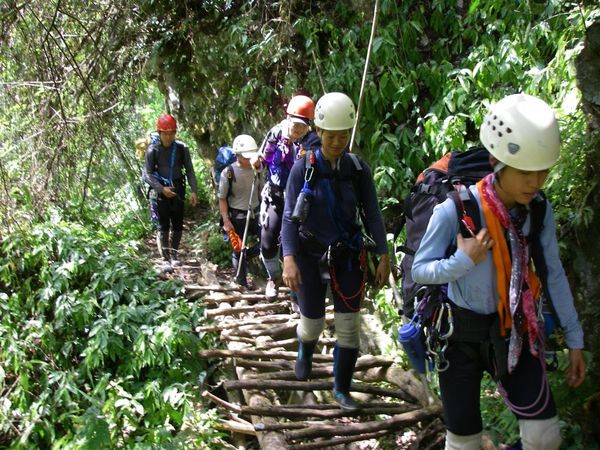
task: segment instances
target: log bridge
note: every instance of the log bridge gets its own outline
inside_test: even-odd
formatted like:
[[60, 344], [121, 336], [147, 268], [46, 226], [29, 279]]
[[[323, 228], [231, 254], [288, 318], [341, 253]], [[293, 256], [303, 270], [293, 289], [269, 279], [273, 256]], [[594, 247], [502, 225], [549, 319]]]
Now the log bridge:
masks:
[[[351, 389], [353, 396], [363, 405], [359, 411], [343, 412], [331, 397], [334, 335], [329, 332], [333, 325], [333, 312], [328, 308], [326, 318], [326, 330], [319, 343], [313, 359], [313, 369], [310, 381], [300, 382], [295, 379], [294, 368], [297, 344], [294, 333], [300, 316], [293, 311], [288, 289], [281, 289], [278, 298], [268, 302], [261, 293], [243, 293], [238, 287], [227, 284], [210, 286], [188, 285], [185, 290], [188, 299], [202, 302], [205, 307], [205, 325], [195, 327], [198, 333], [217, 332], [223, 344], [223, 348], [200, 351], [201, 358], [218, 359], [231, 366], [234, 379], [222, 382], [218, 389], [206, 390], [201, 395], [221, 410], [223, 419], [218, 427], [232, 433], [239, 443], [241, 435], [255, 436], [261, 449], [277, 450], [286, 449], [345, 449], [360, 448], [357, 443], [410, 429], [414, 431], [412, 448], [419, 448], [418, 441], [431, 439], [440, 429], [441, 403], [431, 396], [422, 380], [411, 371], [405, 371], [390, 358], [376, 354], [366, 354], [363, 348], [358, 359]], [[435, 444], [429, 443], [428, 448], [435, 448]]]

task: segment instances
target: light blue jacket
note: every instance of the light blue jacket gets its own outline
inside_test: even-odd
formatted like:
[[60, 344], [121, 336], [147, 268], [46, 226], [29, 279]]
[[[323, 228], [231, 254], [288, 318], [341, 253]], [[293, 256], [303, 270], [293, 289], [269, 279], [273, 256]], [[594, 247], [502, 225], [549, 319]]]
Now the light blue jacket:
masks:
[[[427, 229], [420, 246], [415, 256], [412, 268], [412, 276], [415, 282], [422, 284], [441, 284], [448, 283], [448, 296], [457, 305], [480, 314], [489, 314], [497, 311], [498, 292], [495, 268], [490, 250], [484, 261], [476, 265], [464, 251], [458, 250], [447, 259], [446, 251], [451, 244], [456, 245], [456, 237], [459, 232], [459, 224], [455, 204], [449, 199], [435, 207]], [[572, 295], [559, 255], [555, 218], [548, 202], [540, 236], [543, 253], [548, 272], [547, 288], [565, 335], [568, 347], [574, 349], [583, 348], [583, 332], [575, 309]], [[481, 225], [485, 227], [485, 219], [481, 210], [481, 202], [475, 185], [470, 187], [479, 205]], [[523, 227], [524, 236], [529, 235], [531, 219], [529, 215]]]

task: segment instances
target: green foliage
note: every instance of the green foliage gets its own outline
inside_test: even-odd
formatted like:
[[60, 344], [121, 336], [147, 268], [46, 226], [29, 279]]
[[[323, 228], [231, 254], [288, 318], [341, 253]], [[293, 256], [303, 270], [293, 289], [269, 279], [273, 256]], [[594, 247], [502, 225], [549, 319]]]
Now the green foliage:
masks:
[[200, 382], [207, 365], [196, 357], [198, 349], [214, 345], [208, 337], [200, 341], [191, 328], [200, 320], [202, 311], [180, 297], [181, 289], [173, 283], [159, 282], [149, 266], [136, 255], [137, 251], [133, 243], [118, 241], [115, 236], [101, 229], [91, 231], [79, 225], [56, 221], [34, 226], [26, 233], [15, 233], [0, 243], [0, 367], [0, 441], [10, 448], [32, 447], [43, 448], [113, 448], [117, 446], [129, 446], [135, 442], [162, 446], [188, 420], [201, 420], [193, 405], [196, 397], [192, 387]]

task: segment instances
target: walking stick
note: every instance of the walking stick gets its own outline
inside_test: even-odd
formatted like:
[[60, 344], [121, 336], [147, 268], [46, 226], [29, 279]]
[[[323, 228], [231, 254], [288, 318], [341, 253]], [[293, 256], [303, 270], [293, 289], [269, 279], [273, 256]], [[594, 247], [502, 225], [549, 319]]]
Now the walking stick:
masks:
[[258, 178], [258, 174], [256, 171], [255, 174], [251, 189], [249, 200], [244, 231], [242, 241], [242, 249], [240, 253], [240, 257], [238, 262], [238, 266], [236, 274], [236, 279], [239, 277], [242, 265], [243, 260], [246, 252], [246, 243], [249, 225], [250, 217], [252, 213], [252, 200], [255, 187]]

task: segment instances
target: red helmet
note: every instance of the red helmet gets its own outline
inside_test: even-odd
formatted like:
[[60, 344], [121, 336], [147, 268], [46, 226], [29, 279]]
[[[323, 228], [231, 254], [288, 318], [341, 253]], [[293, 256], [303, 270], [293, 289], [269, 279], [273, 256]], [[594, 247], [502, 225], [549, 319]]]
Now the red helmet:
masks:
[[156, 126], [158, 131], [162, 131], [167, 132], [172, 131], [176, 131], [177, 127], [177, 123], [175, 119], [172, 115], [168, 114], [162, 114], [158, 117]]
[[286, 111], [288, 115], [296, 116], [310, 120], [313, 120], [314, 118], [315, 103], [309, 97], [302, 95], [299, 95], [292, 97], [288, 104]]

